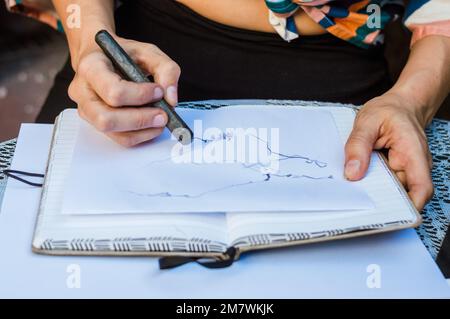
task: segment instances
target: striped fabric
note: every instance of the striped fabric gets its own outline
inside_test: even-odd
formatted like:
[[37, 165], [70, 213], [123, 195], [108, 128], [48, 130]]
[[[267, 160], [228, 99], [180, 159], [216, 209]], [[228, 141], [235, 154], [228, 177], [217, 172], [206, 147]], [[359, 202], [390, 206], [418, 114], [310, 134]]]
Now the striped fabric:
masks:
[[450, 37], [450, 0], [410, 0], [405, 13], [404, 20], [405, 24], [413, 33], [412, 43], [414, 43], [425, 36], [434, 34], [435, 35], [445, 35]]
[[[284, 40], [289, 41], [299, 37], [301, 30], [297, 30], [294, 19], [295, 13], [299, 10], [303, 10], [315, 21], [330, 33], [357, 46], [365, 48], [383, 43], [383, 30], [389, 22], [403, 15], [404, 23], [413, 33], [412, 44], [428, 35], [442, 35], [450, 37], [450, 0], [264, 0], [269, 8], [269, 21], [276, 31]], [[62, 25], [54, 11], [50, 0], [5, 0], [8, 10], [24, 14], [40, 20], [62, 31]]]

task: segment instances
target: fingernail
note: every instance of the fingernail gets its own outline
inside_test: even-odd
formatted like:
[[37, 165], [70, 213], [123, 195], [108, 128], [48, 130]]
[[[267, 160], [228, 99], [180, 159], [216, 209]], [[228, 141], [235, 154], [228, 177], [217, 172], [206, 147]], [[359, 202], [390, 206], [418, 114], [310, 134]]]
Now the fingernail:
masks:
[[153, 98], [156, 100], [158, 100], [162, 99], [162, 98], [164, 94], [163, 90], [161, 88], [157, 87], [156, 89], [155, 87], [154, 94]]
[[174, 106], [178, 103], [178, 99], [177, 88], [176, 86], [171, 86], [167, 88], [167, 98], [169, 103], [173, 106]]
[[353, 179], [358, 175], [360, 168], [361, 164], [359, 160], [352, 160], [348, 161], [345, 167], [345, 175], [347, 179]]
[[160, 115], [156, 115], [153, 121], [153, 126], [156, 127], [164, 127], [166, 123], [165, 117], [163, 115], [159, 114]]

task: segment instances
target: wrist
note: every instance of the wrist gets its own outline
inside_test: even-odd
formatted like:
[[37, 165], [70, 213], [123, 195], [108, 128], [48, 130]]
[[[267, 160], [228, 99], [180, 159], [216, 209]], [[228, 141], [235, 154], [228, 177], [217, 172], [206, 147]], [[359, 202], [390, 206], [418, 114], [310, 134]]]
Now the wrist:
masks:
[[435, 113], [429, 103], [424, 99], [413, 92], [407, 88], [403, 87], [394, 87], [385, 94], [394, 94], [399, 102], [398, 107], [402, 108], [411, 113], [416, 118], [424, 129], [431, 121]]
[[[70, 51], [70, 55], [73, 69], [77, 69], [80, 58], [85, 52], [94, 50], [95, 46], [95, 34], [102, 29], [107, 29], [111, 34], [115, 33], [114, 10], [114, 0], [94, 0], [90, 1], [72, 0], [52, 0], [53, 4], [61, 20], [67, 39]], [[78, 7], [78, 15], [68, 11], [68, 7], [71, 3]], [[79, 19], [78, 23], [74, 26], [68, 23], [74, 19]]]
[[[70, 45], [71, 61], [73, 69], [77, 71], [80, 60], [85, 56], [93, 52], [100, 51], [101, 50], [95, 41], [95, 36], [98, 31], [102, 30], [106, 30], [115, 37], [115, 32], [114, 28], [107, 26], [103, 24], [95, 24], [97, 25], [92, 25], [87, 29], [83, 29], [79, 37], [76, 45]], [[70, 44], [70, 38], [69, 41]]]

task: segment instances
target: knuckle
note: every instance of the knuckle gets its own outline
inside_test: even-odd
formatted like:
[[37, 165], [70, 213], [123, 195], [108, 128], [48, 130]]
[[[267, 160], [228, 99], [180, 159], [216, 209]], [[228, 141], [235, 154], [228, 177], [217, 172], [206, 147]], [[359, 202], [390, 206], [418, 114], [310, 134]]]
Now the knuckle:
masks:
[[355, 133], [352, 133], [345, 146], [345, 149], [348, 150], [355, 148], [365, 147], [367, 143], [367, 142], [364, 136], [358, 132], [353, 132]]
[[135, 56], [143, 60], [151, 58], [152, 59], [157, 59], [164, 55], [163, 54], [161, 50], [155, 45], [150, 43], [146, 43], [142, 46], [137, 47], [135, 52]]
[[84, 77], [85, 77], [88, 75], [91, 68], [91, 65], [90, 60], [85, 58], [86, 59], [82, 59], [79, 64], [77, 69], [77, 73]]
[[359, 132], [356, 132], [351, 136], [350, 141], [352, 143], [360, 144], [365, 143], [366, 140], [363, 135]]
[[179, 65], [175, 62], [172, 60], [171, 60], [167, 63], [167, 67], [168, 71], [176, 75], [180, 75], [181, 73], [181, 69]]
[[121, 87], [113, 86], [109, 86], [106, 90], [105, 96], [104, 98], [106, 103], [111, 106], [116, 107], [122, 106], [121, 105], [123, 93], [123, 89]]
[[106, 113], [100, 113], [95, 116], [94, 123], [94, 125], [99, 131], [104, 132], [108, 132], [113, 130], [114, 128], [114, 122], [110, 115]]
[[408, 171], [411, 171], [411, 167], [415, 167], [416, 164], [414, 160], [410, 157], [406, 155], [403, 155], [398, 157], [398, 162], [401, 168], [403, 168]]
[[147, 103], [150, 102], [153, 95], [153, 90], [152, 86], [148, 86], [140, 85], [137, 88], [137, 93], [135, 97], [134, 98], [136, 102], [136, 105], [142, 105]]
[[146, 49], [154, 53], [155, 53], [159, 54], [160, 52], [160, 51], [159, 47], [154, 44], [150, 43], [146, 43], [145, 46]]
[[408, 162], [408, 157], [400, 153], [395, 155], [389, 156], [389, 165], [390, 165], [392, 169], [397, 170], [405, 169], [406, 166], [407, 168]]
[[179, 65], [175, 62], [169, 58], [166, 58], [161, 60], [158, 66], [158, 72], [165, 75], [165, 76], [170, 78], [170, 81], [173, 81], [174, 79], [178, 80], [178, 77], [179, 79], [181, 73], [181, 69]]
[[143, 129], [147, 128], [148, 125], [150, 120], [148, 116], [146, 116], [141, 112], [137, 114], [135, 122], [135, 128], [138, 129]]

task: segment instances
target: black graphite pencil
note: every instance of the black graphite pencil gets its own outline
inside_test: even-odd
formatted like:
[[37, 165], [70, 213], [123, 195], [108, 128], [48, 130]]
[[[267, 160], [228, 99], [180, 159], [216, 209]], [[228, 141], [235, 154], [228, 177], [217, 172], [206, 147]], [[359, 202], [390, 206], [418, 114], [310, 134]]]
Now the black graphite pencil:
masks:
[[[96, 34], [95, 39], [96, 42], [111, 61], [115, 67], [121, 74], [127, 80], [139, 83], [150, 82], [144, 73], [124, 50], [106, 30], [101, 30]], [[166, 126], [180, 143], [185, 144], [191, 143], [193, 136], [193, 132], [169, 104], [163, 99], [160, 101], [144, 105], [143, 107], [157, 107], [165, 111], [168, 116], [168, 122]]]

